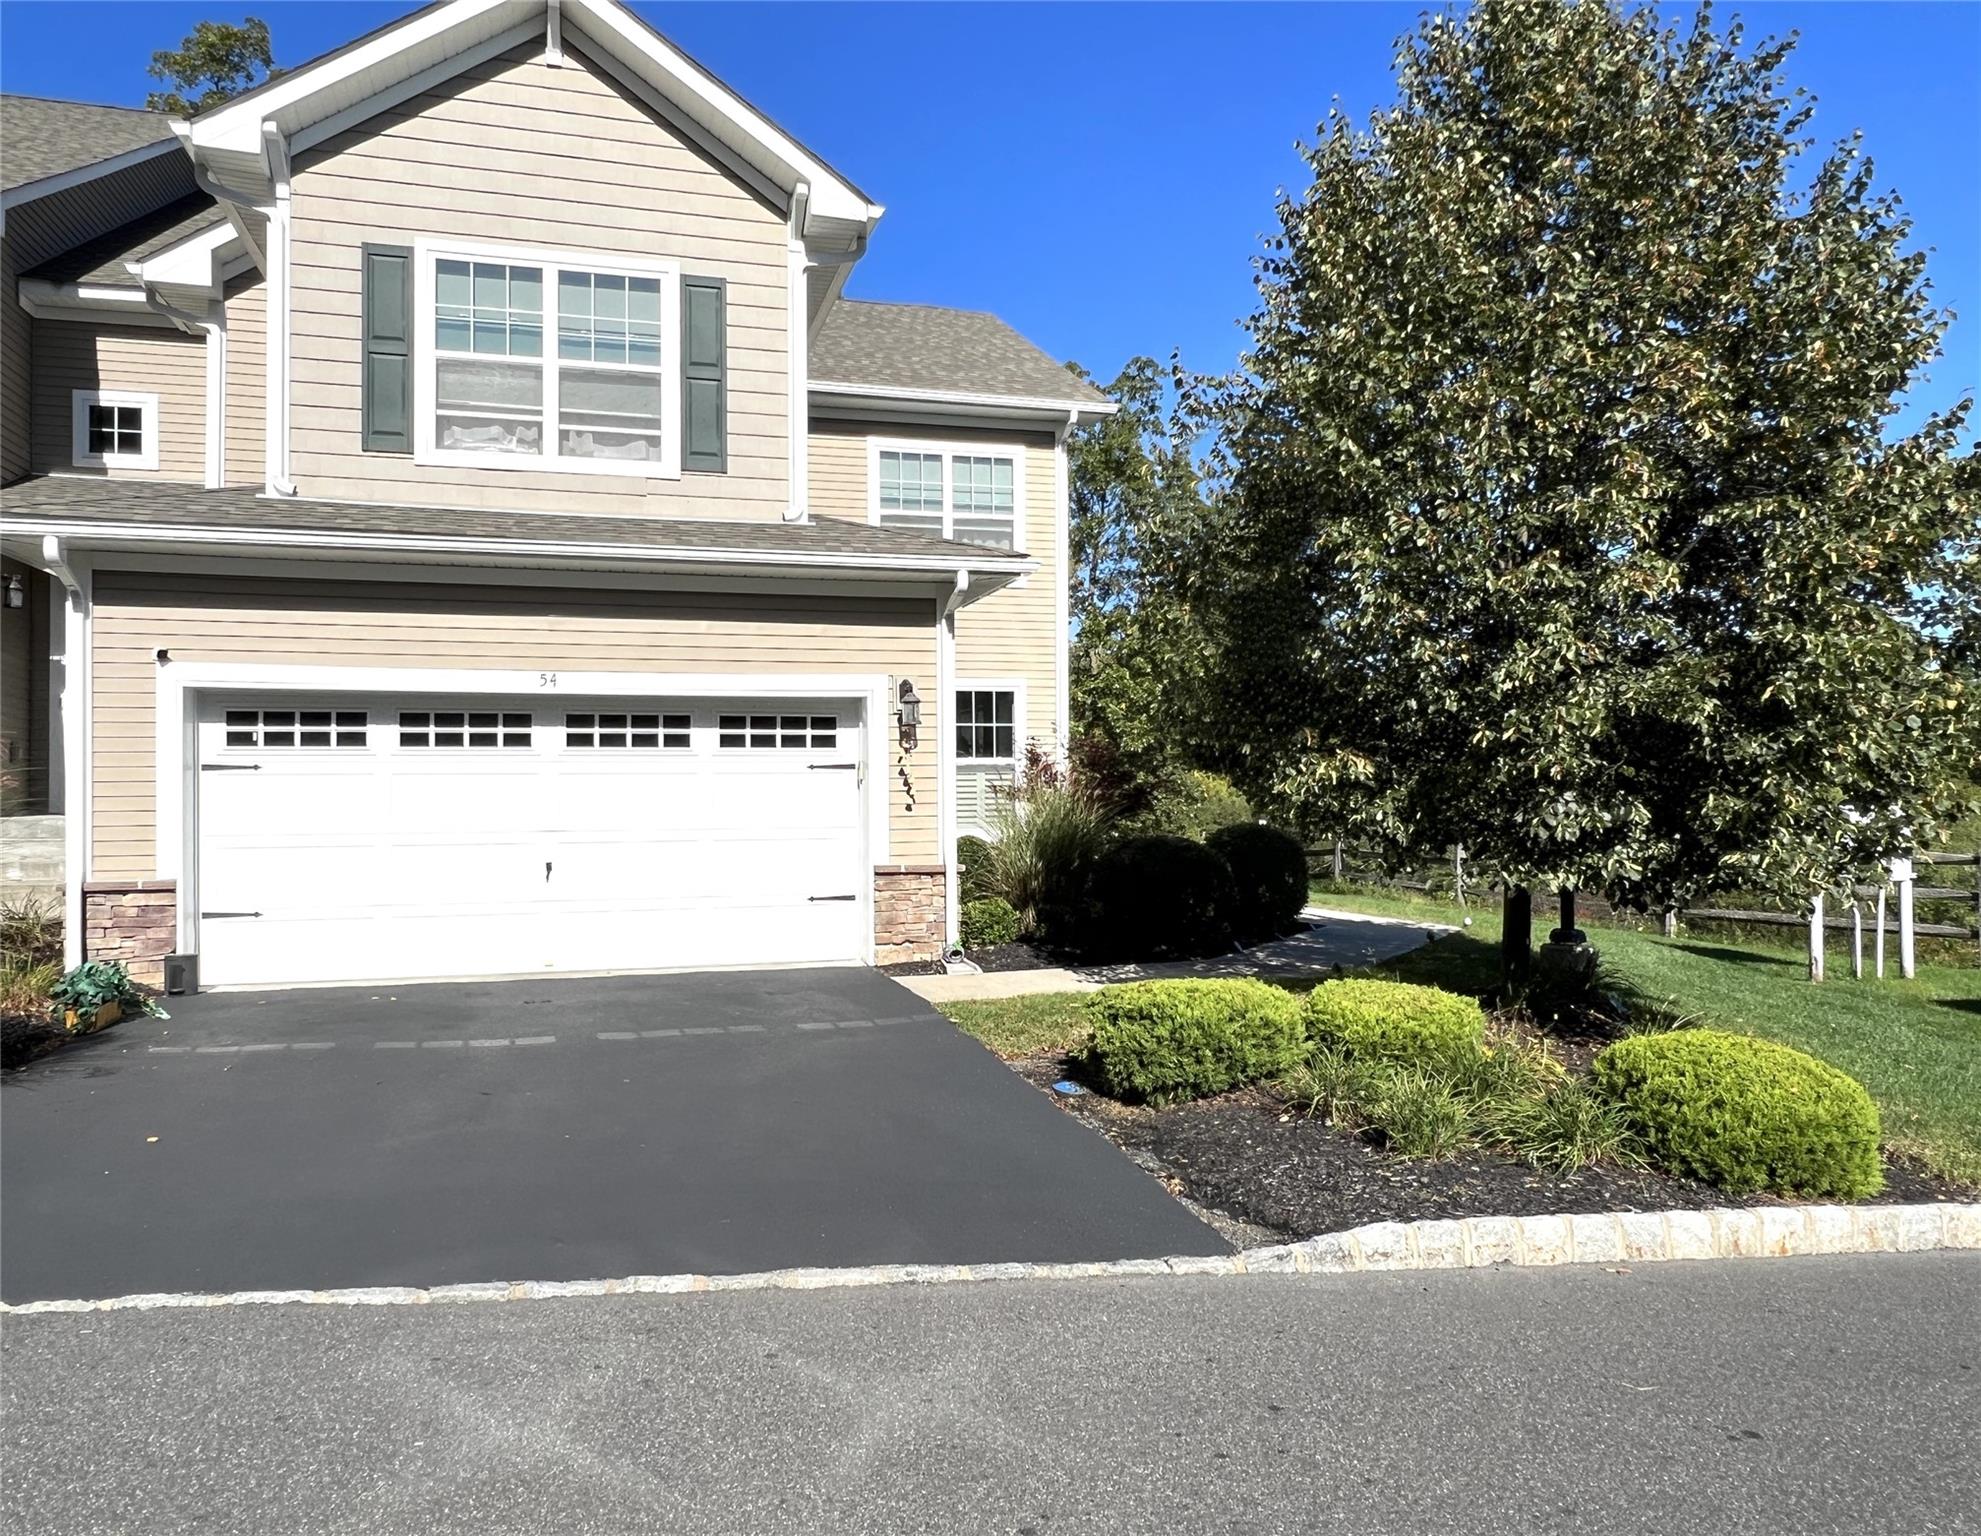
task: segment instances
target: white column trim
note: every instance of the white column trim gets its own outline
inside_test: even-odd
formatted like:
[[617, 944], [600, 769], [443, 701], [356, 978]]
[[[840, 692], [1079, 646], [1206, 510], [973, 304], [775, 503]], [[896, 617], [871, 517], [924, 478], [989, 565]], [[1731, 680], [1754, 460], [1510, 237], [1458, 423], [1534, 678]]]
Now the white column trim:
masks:
[[937, 671], [935, 709], [937, 732], [937, 811], [939, 850], [944, 882], [944, 948], [960, 943], [959, 880], [955, 852], [957, 837], [955, 735], [953, 720], [956, 667], [956, 634], [955, 611], [970, 585], [968, 572], [959, 572], [953, 592], [936, 603]]
[[1069, 412], [1066, 422], [1055, 432], [1054, 453], [1055, 542], [1057, 581], [1055, 597], [1054, 669], [1055, 689], [1055, 726], [1058, 752], [1064, 759], [1070, 752], [1070, 485], [1067, 439], [1078, 423], [1077, 412]]
[[273, 203], [266, 209], [266, 352], [265, 489], [270, 495], [293, 496], [297, 493], [290, 474], [290, 435], [291, 223], [291, 186], [285, 140], [273, 124], [264, 124], [264, 139], [276, 168]]
[[787, 521], [809, 521], [809, 328], [807, 312], [807, 287], [810, 262], [802, 234], [810, 196], [809, 185], [801, 180], [792, 196], [787, 247], [787, 406], [789, 426]]

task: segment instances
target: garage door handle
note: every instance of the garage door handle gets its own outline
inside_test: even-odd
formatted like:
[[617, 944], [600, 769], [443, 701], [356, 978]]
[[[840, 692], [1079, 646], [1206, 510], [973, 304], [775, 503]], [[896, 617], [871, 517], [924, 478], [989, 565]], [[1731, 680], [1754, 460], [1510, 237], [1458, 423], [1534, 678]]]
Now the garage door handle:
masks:
[[200, 765], [202, 771], [259, 771], [261, 765], [257, 763], [217, 763]]
[[857, 895], [849, 893], [842, 895], [811, 896], [807, 898], [809, 902], [851, 902], [857, 899]]
[[259, 911], [202, 911], [199, 915], [202, 920], [209, 919], [236, 918], [260, 918], [263, 914]]
[[855, 763], [811, 763], [806, 766], [810, 769], [816, 771], [822, 770], [829, 771], [855, 771], [859, 765]]

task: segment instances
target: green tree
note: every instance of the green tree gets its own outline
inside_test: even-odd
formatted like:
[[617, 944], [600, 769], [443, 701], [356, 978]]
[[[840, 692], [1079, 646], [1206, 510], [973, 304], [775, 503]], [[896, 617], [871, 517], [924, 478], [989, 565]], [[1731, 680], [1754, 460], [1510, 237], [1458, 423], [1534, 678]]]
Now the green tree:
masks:
[[1135, 815], [1184, 768], [1176, 722], [1196, 671], [1178, 561], [1203, 510], [1192, 452], [1193, 426], [1171, 403], [1171, 376], [1151, 358], [1137, 356], [1104, 391], [1121, 406], [1117, 414], [1070, 434], [1068, 445], [1071, 653], [1070, 714], [1078, 759], [1106, 780], [1123, 813]]
[[1942, 655], [1950, 628], [1921, 621], [1929, 601], [1963, 612], [1977, 527], [1973, 456], [1960, 456], [1967, 401], [1902, 438], [1887, 435], [1898, 397], [1936, 355], [1943, 330], [1896, 197], [1880, 192], [1855, 139], [1808, 163], [1810, 102], [1784, 79], [1789, 42], [1748, 47], [1703, 9], [1684, 33], [1602, 0], [1483, 0], [1460, 16], [1428, 15], [1398, 49], [1400, 99], [1359, 128], [1337, 112], [1305, 153], [1313, 184], [1280, 202], [1244, 368], [1215, 395], [1225, 453], [1215, 516], [1191, 565], [1212, 656], [1200, 703], [1209, 752], [1260, 802], [1408, 849], [1463, 842], [1520, 888], [1590, 888], [1653, 909], [1716, 885], [1758, 887], [1798, 901], [1904, 845], [1933, 838], [1954, 807], [1950, 778], [1972, 762], [1974, 696]]
[[155, 51], [148, 72], [171, 88], [149, 93], [147, 109], [185, 117], [206, 111], [276, 76], [269, 26], [259, 18], [247, 17], [240, 25], [201, 20], [176, 50]]

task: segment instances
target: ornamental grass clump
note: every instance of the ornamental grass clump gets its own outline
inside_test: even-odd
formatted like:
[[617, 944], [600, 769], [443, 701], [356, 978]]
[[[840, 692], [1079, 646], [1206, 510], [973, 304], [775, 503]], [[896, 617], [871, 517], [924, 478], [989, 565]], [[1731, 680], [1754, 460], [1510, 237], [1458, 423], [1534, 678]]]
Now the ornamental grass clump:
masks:
[[1333, 1045], [1358, 1058], [1434, 1068], [1467, 1068], [1484, 1052], [1484, 1015], [1477, 1001], [1431, 987], [1395, 982], [1352, 978], [1328, 982], [1314, 989], [1306, 1004], [1306, 1028], [1314, 1045]]
[[1882, 1189], [1878, 1113], [1866, 1090], [1851, 1077], [1806, 1054], [1772, 1042], [1706, 1029], [1688, 1029], [1664, 1034], [1632, 1037], [1611, 1045], [1595, 1058], [1591, 1076], [1596, 1089], [1613, 1103], [1652, 1161], [1669, 1172], [1706, 1181], [1732, 1193], [1770, 1192], [1792, 1196], [1862, 1199]]
[[1219, 979], [1146, 982], [1105, 988], [1086, 1005], [1092, 1029], [1087, 1061], [1100, 1085], [1115, 1098], [1161, 1106], [1224, 1092], [1251, 1083], [1284, 1076], [1300, 1062], [1306, 1051], [1300, 1002], [1289, 993], [1260, 981]]

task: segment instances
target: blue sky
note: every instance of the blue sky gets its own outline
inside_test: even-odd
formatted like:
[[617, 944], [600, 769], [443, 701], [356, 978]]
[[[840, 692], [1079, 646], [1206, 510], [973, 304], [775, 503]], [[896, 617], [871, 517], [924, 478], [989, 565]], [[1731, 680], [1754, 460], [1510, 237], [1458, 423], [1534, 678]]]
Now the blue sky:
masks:
[[[1078, 360], [1105, 380], [1131, 355], [1182, 349], [1187, 365], [1208, 371], [1229, 367], [1241, 343], [1236, 321], [1251, 308], [1250, 259], [1271, 223], [1275, 189], [1302, 179], [1294, 141], [1309, 136], [1335, 96], [1357, 116], [1392, 98], [1391, 45], [1420, 9], [1415, 4], [916, 5], [641, 3], [650, 20], [889, 207], [869, 255], [850, 279], [853, 296], [993, 309], [1055, 355]], [[1900, 189], [1915, 220], [1938, 302], [1960, 312], [1932, 378], [1909, 400], [1905, 421], [1981, 387], [1981, 157], [1975, 153], [1981, 96], [1981, 5], [1782, 0], [1738, 7], [1752, 36], [1800, 32], [1791, 74], [1819, 98], [1815, 130], [1825, 142], [1862, 128], [1882, 182]], [[272, 24], [279, 62], [294, 65], [411, 7], [376, 3], [88, 3], [6, 0], [0, 6], [0, 84], [10, 90], [141, 105], [151, 50], [175, 45], [198, 19], [260, 14]]]

